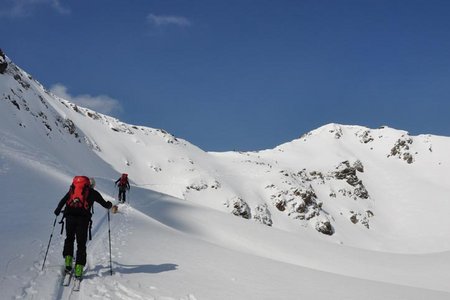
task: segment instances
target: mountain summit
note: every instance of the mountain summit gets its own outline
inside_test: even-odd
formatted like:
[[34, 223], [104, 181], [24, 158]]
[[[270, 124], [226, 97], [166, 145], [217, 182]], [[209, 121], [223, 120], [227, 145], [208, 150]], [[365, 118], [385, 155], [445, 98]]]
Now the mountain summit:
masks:
[[[206, 152], [192, 144], [161, 129], [126, 124], [117, 119], [74, 104], [53, 94], [9, 60], [8, 66], [0, 77], [0, 183], [7, 196], [2, 198], [3, 211], [8, 217], [2, 218], [2, 227], [9, 232], [0, 253], [2, 265], [7, 265], [2, 286], [18, 276], [31, 283], [52, 277], [52, 273], [27, 276], [25, 271], [19, 275], [10, 269], [18, 248], [26, 252], [19, 260], [36, 264], [45, 238], [45, 227], [57, 202], [64, 194], [72, 176], [84, 174], [97, 178], [99, 189], [114, 201], [115, 193], [112, 183], [120, 173], [127, 173], [132, 181], [131, 206], [123, 207], [124, 215], [117, 218], [127, 226], [134, 226], [141, 239], [150, 239], [143, 226], [159, 239], [175, 242], [158, 253], [160, 259], [164, 253], [176, 252], [175, 245], [198, 251], [207, 259], [221, 260], [230, 250], [246, 269], [242, 274], [256, 276], [248, 270], [258, 263], [265, 267], [272, 266], [274, 271], [283, 269], [280, 264], [289, 266], [280, 285], [284, 287], [297, 274], [314, 277], [304, 267], [327, 273], [326, 278], [356, 277], [373, 282], [414, 286], [410, 291], [389, 287], [395, 295], [424, 295], [416, 292], [415, 288], [449, 292], [440, 282], [428, 282], [426, 268], [439, 265], [431, 255], [420, 260], [418, 269], [403, 266], [408, 262], [400, 253], [427, 255], [444, 251], [447, 258], [450, 247], [450, 208], [448, 175], [450, 171], [450, 138], [430, 135], [410, 136], [408, 132], [383, 126], [376, 129], [336, 124], [328, 124], [273, 149], [251, 152]], [[190, 283], [174, 289], [193, 293], [201, 280], [206, 280], [205, 288], [200, 288], [201, 299], [250, 299], [251, 291], [218, 296], [205, 291], [225, 277], [205, 279], [202, 268]], [[282, 299], [298, 299], [291, 289], [278, 293], [262, 288], [269, 280], [253, 276], [250, 286], [263, 289], [258, 299], [275, 299], [266, 295], [278, 295]], [[133, 229], [117, 227], [119, 239], [138, 257], [144, 256], [132, 236]], [[174, 263], [163, 265], [135, 266], [135, 271], [156, 275], [178, 269]], [[119, 293], [134, 295], [123, 280], [103, 282], [92, 274], [92, 283], [116, 288]], [[49, 293], [50, 287], [44, 292], [35, 287], [24, 288], [16, 284], [7, 290], [16, 295], [22, 288], [24, 298], [34, 293]], [[123, 275], [135, 273], [125, 264], [119, 265], [124, 252], [114, 258]], [[381, 261], [393, 257], [399, 259], [390, 267], [384, 264], [379, 271], [373, 271]], [[142, 295], [156, 295], [155, 289], [133, 287]], [[35, 228], [38, 241], [31, 249], [25, 250], [33, 241], [30, 224]], [[311, 296], [320, 285], [317, 279], [304, 293]], [[240, 274], [236, 274], [220, 291], [231, 289]], [[19, 212], [22, 222], [17, 228], [10, 216]], [[231, 259], [219, 265], [229, 276]], [[353, 255], [361, 255], [371, 262], [352, 262]], [[332, 249], [338, 260], [326, 258], [327, 249]], [[172, 285], [159, 282], [168, 296]], [[197, 264], [191, 253], [186, 261], [187, 265]], [[92, 255], [91, 272], [96, 273], [94, 261], [101, 259]], [[59, 249], [55, 247], [52, 262], [57, 261]], [[100, 291], [87, 288], [93, 295], [102, 296]], [[366, 267], [375, 273], [371, 275], [363, 273]], [[17, 243], [12, 241], [13, 236], [23, 237]], [[345, 299], [353, 299], [344, 288]], [[419, 276], [408, 274], [416, 271], [424, 272]], [[189, 294], [186, 299], [195, 299], [195, 294]], [[392, 271], [396, 276], [382, 277]], [[18, 267], [26, 269], [26, 263], [20, 263]], [[97, 215], [99, 225], [105, 221]]]

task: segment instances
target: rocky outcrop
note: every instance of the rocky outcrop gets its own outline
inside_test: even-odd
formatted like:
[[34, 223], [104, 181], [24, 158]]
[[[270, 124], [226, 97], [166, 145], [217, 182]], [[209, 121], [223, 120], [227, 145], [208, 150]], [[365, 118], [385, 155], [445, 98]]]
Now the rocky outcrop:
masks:
[[341, 127], [339, 126], [335, 126], [334, 128], [329, 130], [330, 133], [334, 134], [334, 138], [336, 139], [340, 139], [343, 135], [343, 132]]
[[348, 160], [341, 163], [336, 167], [337, 171], [334, 172], [334, 177], [339, 180], [345, 180], [350, 186], [354, 187], [353, 191], [339, 190], [344, 196], [348, 195], [353, 196], [355, 200], [358, 198], [365, 199], [369, 199], [369, 193], [361, 180], [357, 176], [356, 172], [364, 172], [364, 167], [360, 161], [358, 160], [351, 166]]
[[239, 197], [235, 197], [237, 198], [232, 199], [232, 213], [233, 215], [241, 217], [245, 219], [250, 219], [251, 217], [251, 212], [250, 208], [246, 202], [241, 198]]
[[79, 135], [78, 135], [76, 127], [73, 121], [67, 118], [63, 120], [59, 119], [58, 119], [63, 125], [63, 126], [69, 134], [74, 135], [78, 138]]
[[315, 229], [320, 232], [326, 235], [332, 235], [334, 234], [334, 230], [329, 220], [319, 220], [316, 224]]
[[414, 162], [414, 158], [412, 154], [410, 152], [410, 147], [413, 143], [413, 139], [409, 137], [408, 138], [404, 137], [401, 138], [397, 140], [397, 141], [391, 150], [389, 155], [387, 156], [389, 157], [393, 156], [402, 159], [408, 163], [409, 164], [413, 163]]
[[[294, 219], [307, 223], [314, 222], [315, 218], [319, 217], [326, 214], [322, 209], [322, 202], [318, 201], [318, 198], [312, 186], [310, 185], [303, 185], [291, 186], [289, 189], [285, 190], [272, 184], [265, 188], [272, 190], [271, 199], [273, 204], [279, 211], [287, 213], [287, 215]], [[322, 233], [327, 232], [331, 234], [333, 233], [331, 222], [328, 226], [322, 225], [315, 229]], [[288, 186], [294, 184], [288, 183]]]
[[[195, 191], [200, 191], [205, 190], [209, 188], [218, 190], [221, 186], [220, 182], [219, 182], [216, 180], [209, 184], [207, 182], [205, 179], [202, 179], [197, 182], [195, 182], [186, 187], [186, 191], [194, 190]], [[195, 171], [195, 169], [191, 169], [188, 171]]]
[[192, 190], [199, 191], [204, 190], [208, 188], [208, 184], [206, 182], [202, 181], [201, 181], [197, 183], [192, 183], [192, 184], [186, 187], [187, 191]]
[[363, 130], [358, 132], [354, 134], [359, 138], [360, 142], [366, 144], [371, 142], [375, 140], [374, 139], [372, 135], [370, 130]]
[[258, 205], [255, 209], [254, 215], [253, 219], [257, 221], [262, 224], [269, 226], [272, 226], [272, 223], [271, 214], [267, 206], [267, 204], [261, 204], [263, 205]]
[[[270, 184], [265, 187], [269, 192], [271, 202], [278, 211], [285, 213], [292, 218], [300, 221], [306, 225], [310, 224], [318, 231], [324, 234], [330, 235], [334, 234], [334, 230], [332, 222], [333, 218], [323, 209], [323, 203], [331, 199], [340, 199], [337, 201], [349, 201], [345, 199], [360, 200], [365, 200], [370, 198], [369, 193], [363, 183], [357, 174], [365, 172], [363, 163], [359, 160], [352, 162], [347, 160], [340, 163], [336, 166], [334, 171], [325, 172], [315, 170], [309, 171], [305, 169], [297, 172], [285, 170], [279, 171], [283, 179], [281, 184]], [[349, 220], [352, 222], [356, 220], [360, 223], [367, 227], [369, 226], [369, 218], [373, 216], [365, 213], [364, 206], [364, 202], [361, 202], [362, 210], [354, 212], [355, 216]], [[330, 185], [329, 198], [320, 199], [314, 188], [323, 185]], [[341, 133], [338, 130], [331, 133]], [[335, 191], [333, 187], [337, 187]]]
[[274, 185], [265, 188], [274, 189], [275, 193], [271, 195], [271, 199], [275, 206], [279, 211], [287, 211], [288, 215], [301, 220], [308, 220], [319, 214], [321, 207], [317, 202], [317, 196], [315, 192], [311, 186], [307, 187], [299, 187], [295, 188], [293, 187], [288, 190], [282, 190]]
[[369, 194], [364, 185], [362, 181], [358, 177], [356, 172], [364, 172], [364, 168], [361, 162], [358, 160], [351, 166], [349, 161], [345, 161], [339, 164], [334, 173], [334, 177], [339, 180], [345, 180], [350, 186], [354, 187], [353, 191], [346, 191], [340, 190], [340, 192], [346, 195], [350, 195], [353, 194], [355, 198], [367, 199], [369, 198]]
[[368, 229], [370, 228], [369, 223], [369, 219], [373, 217], [374, 215], [372, 211], [370, 210], [368, 210], [363, 213], [359, 213], [352, 211], [350, 211], [350, 220], [353, 224], [357, 224], [359, 223], [366, 227]]
[[3, 51], [2, 50], [1, 48], [0, 51], [0, 74], [4, 74], [5, 70], [6, 71], [8, 64], [6, 60], [6, 57]]

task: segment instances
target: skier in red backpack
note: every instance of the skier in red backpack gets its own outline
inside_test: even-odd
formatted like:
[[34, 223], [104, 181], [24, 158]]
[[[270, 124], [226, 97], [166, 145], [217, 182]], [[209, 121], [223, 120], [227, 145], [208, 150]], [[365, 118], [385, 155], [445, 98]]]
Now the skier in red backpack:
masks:
[[83, 269], [86, 263], [86, 244], [88, 236], [88, 231], [90, 231], [92, 212], [91, 212], [94, 202], [97, 202], [105, 208], [109, 209], [113, 206], [111, 202], [105, 200], [98, 191], [94, 189], [95, 185], [95, 179], [84, 176], [75, 176], [69, 190], [66, 194], [60, 201], [54, 212], [57, 217], [60, 214], [63, 207], [65, 206], [64, 213], [64, 217], [66, 220], [66, 238], [64, 243], [63, 256], [65, 259], [65, 270], [67, 274], [72, 272], [72, 266], [74, 250], [74, 242], [76, 238], [77, 244], [75, 271], [75, 278], [81, 281], [83, 273]]
[[119, 179], [115, 181], [115, 185], [119, 187], [119, 190], [118, 199], [120, 203], [124, 203], [126, 200], [126, 193], [127, 189], [129, 192], [130, 188], [130, 185], [128, 181], [128, 174], [123, 173]]

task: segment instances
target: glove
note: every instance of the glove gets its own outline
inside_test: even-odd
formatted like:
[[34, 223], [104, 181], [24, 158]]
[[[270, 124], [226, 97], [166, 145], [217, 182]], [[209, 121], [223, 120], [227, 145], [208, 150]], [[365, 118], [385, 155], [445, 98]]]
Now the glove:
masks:
[[61, 210], [57, 208], [54, 210], [54, 214], [57, 216], [59, 216]]

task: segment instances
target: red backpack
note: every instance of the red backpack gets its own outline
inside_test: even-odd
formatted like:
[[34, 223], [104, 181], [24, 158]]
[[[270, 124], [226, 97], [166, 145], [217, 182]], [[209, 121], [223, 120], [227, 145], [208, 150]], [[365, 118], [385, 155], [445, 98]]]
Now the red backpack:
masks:
[[72, 184], [70, 187], [68, 200], [66, 202], [66, 206], [72, 208], [84, 208], [85, 210], [89, 210], [89, 204], [87, 198], [89, 194], [90, 184], [90, 179], [85, 176], [74, 176]]
[[127, 174], [123, 173], [125, 174], [122, 174], [122, 175], [119, 182], [119, 186], [125, 187], [127, 185], [128, 181], [127, 176], [129, 175]]

